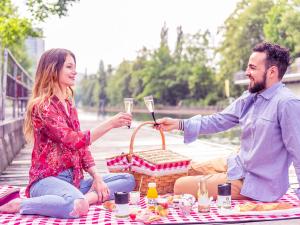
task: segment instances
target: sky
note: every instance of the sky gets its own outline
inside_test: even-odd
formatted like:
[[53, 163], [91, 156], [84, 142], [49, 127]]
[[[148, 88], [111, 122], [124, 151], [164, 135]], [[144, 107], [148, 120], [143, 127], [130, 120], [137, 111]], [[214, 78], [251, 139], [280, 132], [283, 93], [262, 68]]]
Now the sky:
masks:
[[[151, 50], [159, 47], [160, 39], [160, 31], [165, 22], [168, 28], [169, 45], [171, 49], [175, 46], [176, 34], [177, 36], [176, 28], [181, 25], [183, 32], [193, 34], [200, 30], [202, 31], [209, 29], [213, 35], [216, 35], [218, 27], [222, 26], [226, 18], [232, 13], [236, 6], [237, 0], [228, 0], [224, 1], [220, 0], [80, 0], [80, 2], [75, 3], [69, 9], [68, 16], [60, 18], [52, 16], [44, 23], [39, 25], [44, 31], [45, 46], [46, 50], [52, 48], [66, 48], [75, 53], [77, 60], [77, 72], [82, 73], [86, 72], [89, 74], [97, 72], [100, 60], [103, 60], [105, 65], [112, 64], [115, 68], [123, 59], [132, 60], [136, 57], [138, 51], [144, 46]], [[24, 0], [22, 5], [20, 0], [13, 0], [19, 3], [20, 12], [24, 11]]]

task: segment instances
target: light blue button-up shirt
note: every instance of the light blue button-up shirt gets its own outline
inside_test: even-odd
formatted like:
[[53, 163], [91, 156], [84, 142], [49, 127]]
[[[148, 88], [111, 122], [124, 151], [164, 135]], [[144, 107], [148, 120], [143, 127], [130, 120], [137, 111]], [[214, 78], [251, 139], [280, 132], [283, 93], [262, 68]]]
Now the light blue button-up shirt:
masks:
[[[184, 142], [189, 143], [193, 141], [201, 134], [209, 134], [224, 131], [237, 125], [241, 125], [241, 145], [240, 152], [229, 157], [227, 161], [228, 165], [228, 180], [244, 179], [241, 194], [250, 198], [262, 201], [275, 201], [284, 195], [289, 187], [288, 169], [292, 161], [300, 184], [300, 99], [295, 96], [285, 85], [280, 82], [275, 84], [261, 93], [257, 94], [246, 92], [223, 111], [209, 116], [196, 116], [184, 121]], [[298, 188], [296, 195], [300, 198], [300, 192]]]

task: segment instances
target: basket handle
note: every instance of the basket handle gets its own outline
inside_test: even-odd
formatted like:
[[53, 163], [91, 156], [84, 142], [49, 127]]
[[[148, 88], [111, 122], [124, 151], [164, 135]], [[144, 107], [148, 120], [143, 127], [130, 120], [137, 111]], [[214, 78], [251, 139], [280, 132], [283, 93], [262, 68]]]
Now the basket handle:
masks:
[[[139, 129], [145, 125], [150, 124], [155, 124], [154, 122], [150, 121], [146, 121], [141, 124], [136, 128], [135, 129], [131, 137], [130, 143], [129, 154], [130, 155], [134, 154], [133, 153], [133, 146], [135, 137]], [[160, 129], [159, 131], [161, 136], [162, 142], [162, 149], [164, 150], [166, 149], [165, 144], [165, 136], [162, 130]]]

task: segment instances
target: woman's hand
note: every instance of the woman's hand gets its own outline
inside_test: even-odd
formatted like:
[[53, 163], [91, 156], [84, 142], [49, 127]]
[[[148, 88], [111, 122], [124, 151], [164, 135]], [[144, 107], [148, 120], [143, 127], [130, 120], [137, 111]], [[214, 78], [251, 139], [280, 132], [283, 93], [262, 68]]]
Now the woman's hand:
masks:
[[101, 176], [99, 175], [94, 175], [93, 179], [93, 183], [91, 187], [90, 191], [95, 191], [97, 193], [98, 197], [98, 203], [105, 202], [103, 201], [109, 200], [110, 192], [106, 183], [103, 181]]
[[179, 129], [179, 119], [166, 118], [162, 118], [162, 119], [157, 120], [157, 124], [159, 124], [154, 127], [159, 130], [160, 129], [162, 129], [164, 131], [171, 131], [177, 129]]
[[90, 143], [92, 143], [99, 138], [109, 131], [113, 128], [116, 128], [124, 126], [130, 126], [131, 124], [132, 119], [132, 115], [127, 113], [121, 112], [119, 113], [107, 120], [103, 122], [91, 131], [90, 136]]
[[124, 126], [130, 126], [131, 124], [132, 119], [132, 115], [127, 113], [121, 112], [117, 114], [111, 118], [109, 120], [110, 125], [114, 128], [116, 128]]

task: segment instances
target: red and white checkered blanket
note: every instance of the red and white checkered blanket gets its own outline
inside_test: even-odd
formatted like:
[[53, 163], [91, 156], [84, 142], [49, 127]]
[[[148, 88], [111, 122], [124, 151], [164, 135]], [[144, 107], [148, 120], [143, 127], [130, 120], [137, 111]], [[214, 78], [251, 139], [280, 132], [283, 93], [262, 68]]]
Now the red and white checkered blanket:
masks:
[[[0, 224], [15, 225], [27, 225], [31, 224], [38, 225], [68, 225], [91, 224], [140, 224], [139, 222], [133, 221], [128, 218], [124, 219], [117, 219], [114, 214], [103, 209], [102, 205], [95, 205], [90, 207], [90, 210], [87, 216], [79, 219], [59, 219], [51, 218], [40, 216], [27, 216], [16, 214], [0, 214]], [[180, 211], [176, 209], [170, 208], [169, 213], [170, 211], [168, 218], [163, 218], [159, 221], [155, 222], [155, 224], [182, 224], [195, 223], [200, 224], [220, 222], [227, 223], [253, 221], [275, 220], [284, 219], [300, 218], [300, 213], [292, 213], [280, 215], [261, 215], [243, 216], [239, 215], [223, 216], [218, 214], [216, 207], [212, 206], [211, 208], [211, 212], [206, 214], [202, 214], [198, 213], [196, 207], [193, 210], [189, 216], [183, 216]], [[298, 200], [295, 194], [290, 191], [279, 201], [290, 203], [296, 205]], [[141, 208], [146, 208], [145, 199], [141, 199], [140, 204]], [[0, 189], [0, 194], [4, 192], [8, 187], [3, 185]], [[233, 206], [236, 204], [241, 204], [246, 201], [232, 201]], [[23, 189], [22, 194], [23, 196]]]

